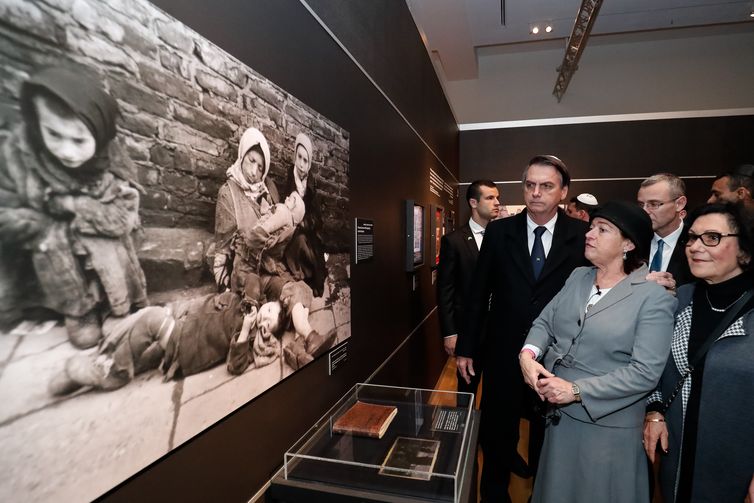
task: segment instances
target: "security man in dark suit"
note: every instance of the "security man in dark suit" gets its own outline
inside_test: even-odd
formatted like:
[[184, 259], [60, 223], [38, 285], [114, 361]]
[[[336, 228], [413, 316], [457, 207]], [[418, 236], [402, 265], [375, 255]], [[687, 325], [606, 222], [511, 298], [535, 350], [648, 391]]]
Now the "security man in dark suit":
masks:
[[[555, 156], [540, 155], [532, 158], [523, 174], [523, 191], [527, 210], [511, 218], [493, 221], [487, 227], [470, 288], [467, 328], [460, 332], [456, 347], [458, 371], [468, 383], [476, 373], [475, 355], [484, 354], [484, 384], [480, 438], [484, 459], [481, 488], [483, 502], [496, 503], [510, 501], [508, 490], [511, 468], [518, 455], [516, 450], [519, 437], [519, 422], [532, 393], [524, 383], [518, 364], [518, 355], [533, 321], [561, 288], [572, 271], [577, 267], [589, 264], [584, 257], [585, 239], [588, 223], [568, 217], [557, 205], [567, 197], [570, 176], [565, 164]], [[535, 471], [543, 436], [544, 420], [531, 414], [529, 467]], [[482, 327], [487, 316], [491, 328], [482, 344]], [[492, 299], [488, 318], [490, 295]]]
[[676, 175], [669, 173], [659, 173], [648, 178], [641, 183], [637, 196], [637, 202], [651, 218], [654, 235], [651, 242], [649, 267], [650, 273], [648, 278], [672, 290], [679, 286], [694, 280], [689, 268], [688, 261], [685, 254], [686, 233], [681, 215], [686, 206], [685, 183]]
[[[470, 284], [485, 230], [488, 223], [498, 217], [500, 213], [499, 191], [493, 181], [487, 180], [476, 180], [469, 185], [466, 194], [466, 199], [471, 211], [471, 216], [468, 222], [456, 230], [442, 237], [441, 242], [437, 284], [437, 295], [438, 309], [444, 348], [448, 356], [455, 356], [455, 349], [458, 335], [465, 325], [466, 305], [468, 301]], [[458, 375], [458, 391], [476, 393], [482, 368], [477, 368], [477, 375], [472, 377], [470, 385]]]

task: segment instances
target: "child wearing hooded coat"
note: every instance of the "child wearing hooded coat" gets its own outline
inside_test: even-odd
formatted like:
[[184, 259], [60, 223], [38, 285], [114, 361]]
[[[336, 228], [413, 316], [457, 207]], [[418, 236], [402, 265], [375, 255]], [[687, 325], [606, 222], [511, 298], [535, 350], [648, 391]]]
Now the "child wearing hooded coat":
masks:
[[37, 72], [22, 84], [20, 97], [22, 121], [0, 145], [0, 241], [0, 299], [6, 324], [23, 318], [25, 310], [42, 307], [63, 315], [69, 338], [74, 347], [84, 348], [96, 345], [102, 336], [101, 321], [107, 315], [121, 316], [147, 304], [145, 277], [137, 257], [132, 233], [139, 228], [139, 186], [135, 181], [135, 169], [116, 136], [117, 103], [88, 72], [79, 68], [49, 67]]

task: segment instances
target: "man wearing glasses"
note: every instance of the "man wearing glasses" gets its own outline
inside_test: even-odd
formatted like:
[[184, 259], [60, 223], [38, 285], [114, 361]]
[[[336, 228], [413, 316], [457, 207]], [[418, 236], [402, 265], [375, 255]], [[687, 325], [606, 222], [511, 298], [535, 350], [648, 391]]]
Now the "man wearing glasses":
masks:
[[651, 242], [649, 267], [650, 273], [648, 279], [656, 281], [660, 284], [672, 290], [681, 285], [693, 280], [685, 255], [684, 244], [684, 226], [682, 217], [687, 201], [685, 194], [685, 184], [678, 176], [668, 173], [659, 173], [648, 178], [641, 183], [637, 198], [637, 202], [647, 213], [651, 219], [654, 235]]

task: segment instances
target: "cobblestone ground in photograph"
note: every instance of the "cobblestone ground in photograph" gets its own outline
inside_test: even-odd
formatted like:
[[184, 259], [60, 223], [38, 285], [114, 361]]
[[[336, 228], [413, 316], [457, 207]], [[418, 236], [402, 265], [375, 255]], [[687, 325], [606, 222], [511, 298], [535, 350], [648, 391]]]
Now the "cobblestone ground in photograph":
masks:
[[[52, 376], [59, 372], [68, 357], [78, 352], [68, 341], [62, 324], [35, 325], [31, 333], [23, 333], [23, 326], [15, 333], [0, 333], [0, 501], [89, 501], [135, 473], [291, 374], [293, 370], [279, 358], [267, 366], [248, 370], [240, 376], [231, 376], [222, 364], [204, 372], [179, 380], [165, 382], [158, 369], [139, 375], [125, 387], [109, 392], [83, 390], [63, 398], [50, 396], [46, 388]], [[309, 318], [313, 328], [323, 334], [336, 327], [338, 334], [336, 344], [350, 337], [350, 320], [342, 314], [350, 312], [350, 289], [333, 287], [335, 279], [331, 275], [326, 283], [324, 296], [314, 299]], [[293, 333], [283, 335], [283, 345], [290, 341]], [[200, 287], [191, 291], [192, 295], [206, 293]], [[340, 257], [331, 257], [329, 263], [339, 262]]]

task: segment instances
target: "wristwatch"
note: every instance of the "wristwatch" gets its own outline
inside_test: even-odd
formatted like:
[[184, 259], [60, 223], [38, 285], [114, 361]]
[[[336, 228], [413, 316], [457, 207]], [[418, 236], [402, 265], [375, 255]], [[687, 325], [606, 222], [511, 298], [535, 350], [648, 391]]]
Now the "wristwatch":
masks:
[[579, 402], [581, 401], [580, 390], [579, 386], [577, 384], [573, 383], [572, 384], [572, 392], [575, 398], [575, 401]]

